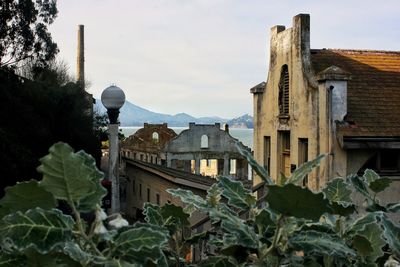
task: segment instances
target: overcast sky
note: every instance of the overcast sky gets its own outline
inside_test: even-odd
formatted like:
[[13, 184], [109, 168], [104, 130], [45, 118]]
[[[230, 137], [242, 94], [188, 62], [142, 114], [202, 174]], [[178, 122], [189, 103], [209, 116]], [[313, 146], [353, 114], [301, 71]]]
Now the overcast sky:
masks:
[[54, 24], [50, 27], [53, 37], [60, 49], [59, 57], [69, 64], [71, 73], [75, 74], [76, 68], [77, 24], [85, 24], [85, 63], [86, 79], [92, 83], [89, 90], [96, 98], [100, 98], [102, 90], [114, 83], [123, 89], [128, 100], [142, 107], [158, 112], [173, 114], [184, 112], [197, 117], [204, 116], [217, 116], [230, 118], [253, 112], [253, 101], [248, 89], [266, 79], [268, 67], [269, 45], [269, 29], [275, 25], [285, 25], [291, 27], [292, 17], [300, 13], [308, 13], [311, 17], [311, 48], [330, 48], [400, 50], [400, 0], [376, 1], [363, 0], [357, 1], [306, 1], [262, 0], [258, 1], [190, 0], [145, 0], [141, 1], [125, 0], [58, 0], [59, 15]]

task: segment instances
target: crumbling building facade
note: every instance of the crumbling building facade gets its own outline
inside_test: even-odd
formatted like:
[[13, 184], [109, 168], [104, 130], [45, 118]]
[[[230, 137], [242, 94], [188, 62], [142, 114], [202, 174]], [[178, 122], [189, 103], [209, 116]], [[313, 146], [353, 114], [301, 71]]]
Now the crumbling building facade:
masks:
[[237, 145], [243, 150], [251, 150], [230, 135], [228, 125], [222, 130], [219, 123], [215, 123], [215, 125], [209, 125], [190, 123], [188, 129], [183, 131], [175, 138], [168, 143], [165, 149], [168, 167], [198, 174], [205, 174], [209, 176], [216, 176], [221, 175], [230, 176], [239, 180], [248, 181], [248, 166], [247, 162], [237, 149]]
[[142, 161], [160, 165], [165, 164], [165, 155], [163, 149], [167, 143], [177, 135], [173, 130], [169, 128], [167, 123], [161, 124], [152, 124], [144, 123], [144, 127], [138, 130], [132, 135], [128, 137], [128, 138], [121, 142], [121, 156]]
[[[400, 176], [400, 52], [360, 50], [324, 49], [310, 49], [310, 17], [306, 13], [294, 16], [292, 29], [280, 25], [271, 27], [269, 68], [267, 81], [250, 89], [254, 96], [254, 152], [256, 160], [264, 165], [269, 171], [272, 178], [278, 180], [281, 173], [289, 177], [293, 170], [303, 163], [325, 153], [327, 154], [320, 167], [315, 169], [306, 179], [304, 185], [317, 190], [330, 179], [336, 177], [344, 177], [352, 173], [362, 173], [365, 168], [372, 168], [382, 175], [398, 180]], [[387, 195], [393, 197], [399, 198], [398, 189], [399, 185], [395, 185]], [[261, 182], [256, 178], [254, 184]]]

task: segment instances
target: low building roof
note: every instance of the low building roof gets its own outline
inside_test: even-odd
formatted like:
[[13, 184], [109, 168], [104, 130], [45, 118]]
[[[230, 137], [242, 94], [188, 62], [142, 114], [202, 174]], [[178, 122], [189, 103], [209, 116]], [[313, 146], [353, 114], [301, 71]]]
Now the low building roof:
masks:
[[311, 60], [315, 75], [316, 74], [334, 65], [349, 73], [351, 78], [348, 82], [348, 111], [345, 119], [347, 123], [339, 125], [339, 134], [345, 136], [386, 137], [400, 136], [400, 52], [364, 50], [319, 49], [311, 49]]
[[187, 186], [192, 187], [206, 191], [209, 187], [217, 181], [217, 180], [207, 176], [198, 175], [183, 171], [166, 167], [161, 165], [153, 164], [131, 159], [124, 157], [126, 164], [130, 164], [164, 178], [174, 183]]

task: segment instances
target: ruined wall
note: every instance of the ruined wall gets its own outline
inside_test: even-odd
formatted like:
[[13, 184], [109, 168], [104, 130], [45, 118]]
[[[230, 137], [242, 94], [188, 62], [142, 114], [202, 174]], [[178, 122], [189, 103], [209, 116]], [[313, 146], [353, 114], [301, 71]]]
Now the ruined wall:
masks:
[[[190, 123], [189, 125], [189, 129], [183, 131], [166, 146], [165, 151], [167, 155], [167, 166], [173, 168], [179, 168], [177, 161], [182, 161], [189, 162], [194, 161], [195, 174], [199, 174], [203, 172], [211, 176], [222, 175], [229, 175], [230, 167], [230, 160], [235, 159], [238, 161], [245, 160], [238, 151], [236, 147], [238, 140], [232, 137], [229, 133], [229, 129], [221, 130], [219, 122], [214, 125], [206, 125]], [[218, 160], [218, 163], [213, 162], [212, 166], [207, 168], [213, 167], [212, 171], [205, 168], [201, 171], [201, 163], [203, 159], [208, 160]], [[242, 168], [238, 173], [242, 176], [237, 178], [247, 180], [247, 165], [243, 166], [244, 165], [236, 164]], [[251, 150], [239, 142], [239, 146], [244, 150]], [[184, 170], [188, 171], [186, 167]]]
[[151, 163], [157, 164], [161, 164], [165, 159], [165, 154], [163, 153], [163, 149], [167, 143], [178, 135], [171, 129], [170, 129], [166, 123], [162, 124], [151, 124], [145, 123], [143, 128], [140, 129], [134, 134], [130, 136], [121, 143], [121, 152], [123, 156], [134, 159]]
[[[293, 27], [288, 29], [283, 26], [275, 26], [271, 28], [270, 45], [270, 62], [267, 82], [265, 91], [254, 95], [254, 101], [255, 105], [254, 110], [255, 117], [254, 148], [255, 157], [258, 162], [263, 162], [265, 153], [264, 148], [264, 136], [270, 137], [271, 143], [270, 174], [272, 178], [276, 180], [280, 173], [280, 162], [278, 142], [278, 131], [290, 131], [290, 163], [298, 167], [299, 161], [298, 152], [298, 142], [299, 138], [308, 138], [308, 160], [315, 158], [319, 154], [318, 103], [318, 93], [317, 84], [315, 80], [311, 78], [313, 75], [310, 64], [310, 20], [309, 15], [303, 14], [293, 17]], [[279, 84], [282, 66], [286, 64], [288, 66], [289, 76], [289, 116], [286, 118], [279, 118], [279, 112], [278, 100], [279, 94]], [[309, 186], [312, 188], [318, 188], [316, 169], [309, 177]], [[254, 184], [258, 184], [260, 180], [254, 178]]]

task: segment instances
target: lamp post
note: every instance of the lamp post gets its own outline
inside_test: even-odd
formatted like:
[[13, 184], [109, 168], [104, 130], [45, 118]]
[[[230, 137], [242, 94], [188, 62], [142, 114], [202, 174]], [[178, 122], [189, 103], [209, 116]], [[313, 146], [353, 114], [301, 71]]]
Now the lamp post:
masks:
[[117, 164], [118, 156], [118, 127], [119, 129], [118, 121], [119, 109], [124, 105], [125, 101], [125, 95], [122, 89], [114, 85], [107, 87], [102, 93], [101, 98], [102, 103], [107, 110], [108, 115], [109, 119], [108, 131], [109, 135], [109, 160], [108, 179], [111, 180], [111, 212], [115, 213], [120, 211], [119, 183], [118, 168]]

